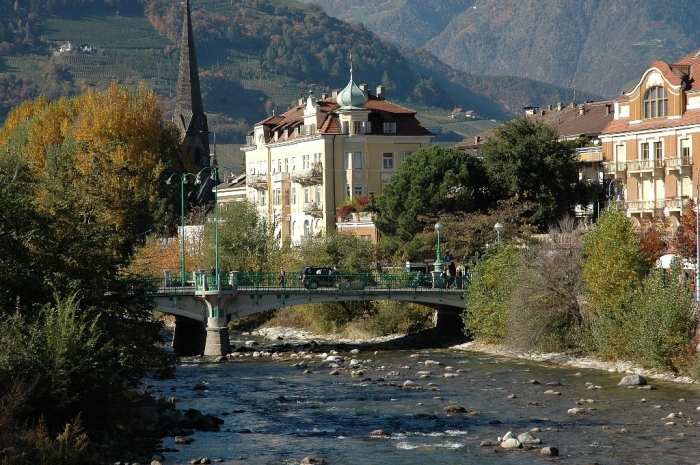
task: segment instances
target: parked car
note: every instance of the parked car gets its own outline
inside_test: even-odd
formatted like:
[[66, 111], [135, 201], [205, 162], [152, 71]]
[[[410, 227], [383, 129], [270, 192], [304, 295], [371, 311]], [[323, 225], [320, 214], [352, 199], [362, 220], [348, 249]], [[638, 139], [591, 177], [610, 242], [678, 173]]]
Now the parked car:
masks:
[[340, 276], [339, 271], [333, 268], [321, 267], [305, 267], [301, 272], [299, 276], [299, 283], [308, 289], [315, 289], [319, 287], [334, 287]]

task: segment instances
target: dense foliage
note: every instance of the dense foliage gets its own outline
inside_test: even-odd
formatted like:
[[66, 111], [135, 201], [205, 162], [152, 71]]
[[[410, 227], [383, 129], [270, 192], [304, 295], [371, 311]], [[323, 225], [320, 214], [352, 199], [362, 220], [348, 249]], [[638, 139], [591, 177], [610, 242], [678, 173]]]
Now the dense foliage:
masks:
[[[111, 434], [118, 445], [131, 431], [131, 420], [138, 421], [135, 408], [141, 397], [132, 392], [135, 382], [148, 373], [169, 371], [169, 357], [157, 348], [163, 324], [153, 319], [142, 282], [120, 277], [136, 246], [143, 243], [147, 232], [159, 228], [170, 219], [163, 173], [178, 166], [178, 139], [173, 129], [162, 124], [156, 97], [147, 91], [131, 91], [115, 86], [104, 92], [89, 92], [79, 97], [54, 102], [41, 98], [14, 109], [0, 133], [0, 203], [8, 208], [0, 208], [0, 245], [7, 248], [0, 259], [4, 271], [0, 279], [0, 387], [0, 406], [15, 405], [1, 421], [24, 427], [28, 441], [33, 437], [34, 447], [46, 447], [43, 431], [55, 438], [57, 433], [67, 428], [66, 437], [78, 442], [64, 445], [67, 456], [44, 463], [83, 463], [68, 457], [83, 446], [81, 424], [90, 442], [107, 440], [96, 432]], [[23, 399], [12, 399], [11, 387], [25, 385]]]
[[583, 272], [588, 305], [595, 312], [605, 308], [609, 309], [617, 306], [619, 302], [628, 299], [629, 295], [638, 287], [649, 267], [649, 263], [642, 251], [639, 240], [634, 234], [631, 224], [623, 211], [616, 209], [611, 209], [601, 213], [600, 217], [593, 230], [584, 236], [583, 252], [586, 257]]
[[438, 215], [444, 212], [472, 212], [485, 207], [489, 201], [484, 191], [487, 181], [483, 167], [477, 159], [466, 155], [458, 150], [437, 146], [433, 146], [420, 150], [408, 157], [377, 198], [377, 206], [382, 214], [374, 221], [382, 236], [382, 243], [385, 250], [391, 255], [401, 248], [405, 260], [417, 256], [425, 243], [434, 244], [432, 236], [425, 239], [419, 234], [426, 230], [431, 231]]
[[489, 178], [489, 188], [494, 196], [500, 200], [516, 196], [520, 199], [536, 204], [536, 208], [529, 221], [543, 231], [554, 225], [567, 214], [572, 213], [574, 205], [578, 203], [586, 205], [590, 198], [587, 185], [584, 180], [579, 180], [579, 168], [581, 164], [576, 155], [573, 143], [566, 141], [559, 141], [556, 129], [526, 117], [522, 117], [505, 123], [497, 128], [493, 137], [488, 138], [480, 148], [480, 154]]

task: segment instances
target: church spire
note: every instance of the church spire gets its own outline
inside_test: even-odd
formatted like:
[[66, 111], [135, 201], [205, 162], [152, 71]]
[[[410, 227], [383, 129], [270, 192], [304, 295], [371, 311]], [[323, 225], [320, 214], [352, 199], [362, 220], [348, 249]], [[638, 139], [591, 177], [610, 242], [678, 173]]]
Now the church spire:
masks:
[[209, 134], [206, 115], [203, 108], [194, 41], [190, 11], [190, 0], [185, 0], [185, 14], [182, 37], [180, 45], [180, 60], [178, 81], [176, 89], [176, 104], [173, 119], [180, 131], [185, 153], [185, 160], [194, 163], [193, 169], [209, 166]]

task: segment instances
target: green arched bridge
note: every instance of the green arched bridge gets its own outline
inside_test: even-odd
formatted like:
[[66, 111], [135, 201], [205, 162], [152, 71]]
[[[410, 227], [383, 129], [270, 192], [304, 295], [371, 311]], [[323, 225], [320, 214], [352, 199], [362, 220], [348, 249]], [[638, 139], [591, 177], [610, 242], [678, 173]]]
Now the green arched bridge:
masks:
[[382, 274], [337, 274], [316, 280], [308, 279], [302, 285], [297, 277], [288, 273], [284, 279], [273, 273], [252, 273], [234, 272], [209, 277], [203, 270], [193, 273], [193, 279], [184, 282], [178, 277], [170, 277], [167, 272], [164, 278], [153, 279], [149, 294], [155, 302], [157, 311], [176, 316], [176, 324], [173, 346], [177, 352], [183, 354], [226, 355], [230, 349], [227, 324], [230, 320], [269, 310], [310, 303], [385, 300], [409, 302], [424, 305], [437, 311], [437, 327], [450, 326], [464, 309], [464, 291], [469, 279], [462, 277], [446, 277], [438, 275], [418, 275], [414, 273]]

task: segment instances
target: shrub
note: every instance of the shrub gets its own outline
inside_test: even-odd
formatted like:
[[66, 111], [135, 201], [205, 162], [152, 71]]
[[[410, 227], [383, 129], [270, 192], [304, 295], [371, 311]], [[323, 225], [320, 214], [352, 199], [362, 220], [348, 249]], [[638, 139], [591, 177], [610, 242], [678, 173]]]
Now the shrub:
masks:
[[505, 340], [506, 336], [508, 310], [510, 305], [511, 295], [516, 278], [515, 274], [518, 270], [518, 257], [521, 252], [512, 246], [498, 248], [473, 268], [473, 277], [466, 294], [466, 310], [463, 314], [466, 335], [487, 342], [501, 342]]
[[375, 301], [373, 303], [376, 309], [376, 313], [350, 323], [346, 327], [346, 331], [357, 331], [366, 333], [370, 337], [382, 336], [395, 333], [408, 334], [427, 329], [433, 326], [432, 320], [433, 310], [429, 308], [405, 302], [391, 301]]

